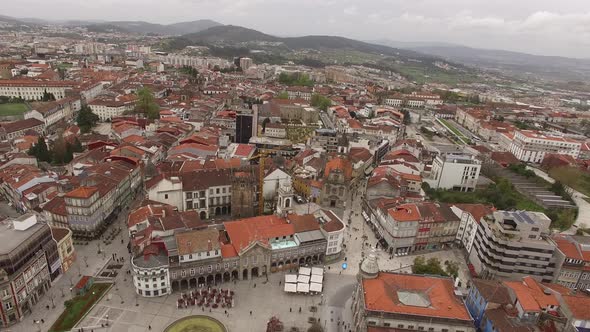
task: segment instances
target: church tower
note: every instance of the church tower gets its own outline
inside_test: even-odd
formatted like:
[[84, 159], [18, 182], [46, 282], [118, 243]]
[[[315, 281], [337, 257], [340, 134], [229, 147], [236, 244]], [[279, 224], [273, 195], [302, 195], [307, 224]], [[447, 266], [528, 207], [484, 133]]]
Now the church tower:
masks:
[[293, 203], [294, 197], [292, 185], [288, 180], [279, 186], [278, 193], [278, 200], [276, 214], [283, 217], [292, 211], [293, 207]]
[[249, 169], [251, 170], [238, 171], [234, 173], [231, 178], [231, 214], [233, 218], [249, 218], [257, 215], [258, 207], [258, 201], [257, 192], [258, 194], [257, 178], [258, 178], [254, 169]]

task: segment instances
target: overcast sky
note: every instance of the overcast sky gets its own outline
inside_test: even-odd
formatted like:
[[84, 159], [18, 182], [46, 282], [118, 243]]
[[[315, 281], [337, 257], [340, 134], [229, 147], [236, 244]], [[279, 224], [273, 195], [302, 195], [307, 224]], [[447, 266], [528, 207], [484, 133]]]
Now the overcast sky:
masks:
[[1, 0], [1, 14], [17, 17], [34, 17], [50, 19], [141, 20], [158, 23], [169, 23], [199, 19], [212, 19], [224, 24], [240, 25], [276, 35], [287, 36], [317, 34], [344, 36], [364, 40], [389, 39], [397, 41], [419, 41], [456, 43], [468, 46], [512, 50], [545, 55], [559, 55], [590, 58], [590, 0], [362, 0], [43, 0]]

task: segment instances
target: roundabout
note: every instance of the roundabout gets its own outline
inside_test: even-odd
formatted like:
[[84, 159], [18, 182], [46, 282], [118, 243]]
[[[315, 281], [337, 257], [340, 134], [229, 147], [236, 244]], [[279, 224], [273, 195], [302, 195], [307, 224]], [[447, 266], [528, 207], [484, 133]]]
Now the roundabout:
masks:
[[188, 316], [180, 319], [174, 322], [167, 327], [163, 332], [227, 332], [227, 330], [221, 322], [214, 318], [208, 316], [200, 315], [196, 315], [192, 316]]

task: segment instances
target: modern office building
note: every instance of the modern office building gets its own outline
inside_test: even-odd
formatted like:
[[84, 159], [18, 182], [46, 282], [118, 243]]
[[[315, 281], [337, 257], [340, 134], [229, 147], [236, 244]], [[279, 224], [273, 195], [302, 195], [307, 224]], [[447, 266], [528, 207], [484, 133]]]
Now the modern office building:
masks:
[[475, 190], [481, 168], [481, 161], [471, 155], [465, 154], [440, 154], [433, 161], [430, 179], [427, 180], [432, 188], [441, 189], [463, 191], [471, 191]]

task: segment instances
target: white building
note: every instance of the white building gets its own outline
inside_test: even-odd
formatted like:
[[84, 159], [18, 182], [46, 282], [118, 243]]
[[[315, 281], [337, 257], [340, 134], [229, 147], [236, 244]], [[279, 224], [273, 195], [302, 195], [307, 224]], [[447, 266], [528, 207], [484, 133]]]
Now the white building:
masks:
[[61, 99], [66, 97], [66, 90], [72, 89], [76, 84], [75, 82], [61, 81], [43, 81], [21, 80], [0, 80], [0, 96], [16, 97], [25, 99], [26, 100], [41, 100], [45, 92], [49, 93], [54, 95], [56, 99]]
[[278, 190], [282, 185], [287, 184], [292, 185], [292, 180], [291, 176], [282, 170], [277, 168], [266, 176], [264, 179], [263, 189], [263, 193], [265, 200], [276, 200], [276, 195], [277, 197]]
[[342, 220], [331, 211], [330, 210], [320, 209], [313, 214], [321, 224], [321, 230], [327, 241], [326, 254], [326, 258], [330, 260], [330, 257], [337, 257], [342, 252], [343, 248], [342, 246], [346, 227]]
[[450, 208], [460, 219], [460, 222], [455, 241], [461, 244], [465, 249], [467, 253], [471, 252], [479, 224], [482, 218], [492, 213], [491, 207], [481, 204], [456, 204]]
[[287, 134], [286, 132], [286, 128], [282, 125], [277, 123], [268, 123], [265, 127], [264, 136], [276, 138], [286, 138]]
[[439, 189], [466, 191], [473, 191], [477, 184], [481, 168], [481, 161], [475, 158], [475, 156], [464, 154], [447, 154], [437, 156], [433, 162], [430, 178], [425, 180], [429, 183], [432, 188]]
[[495, 211], [492, 218], [482, 218], [479, 224], [472, 249], [469, 255], [469, 260], [478, 275], [484, 279], [497, 277], [511, 279], [521, 278], [529, 275], [543, 282], [549, 282], [553, 280], [556, 267], [554, 253], [556, 246], [546, 238], [550, 232], [549, 228], [551, 221], [546, 215], [540, 212], [518, 211]]
[[95, 114], [99, 117], [100, 121], [105, 121], [110, 120], [113, 118], [122, 116], [126, 111], [130, 111], [134, 108], [135, 104], [134, 102], [127, 102], [112, 100], [94, 100], [88, 104], [94, 114]]
[[133, 283], [137, 294], [146, 297], [156, 297], [170, 294], [171, 292], [169, 269], [168, 256], [164, 254], [149, 254], [145, 253], [143, 255], [132, 258]]
[[145, 185], [147, 193], [147, 198], [150, 200], [167, 204], [177, 207], [179, 211], [183, 211], [182, 182], [179, 177], [162, 178], [156, 182], [152, 181], [147, 181]]
[[44, 122], [46, 128], [62, 120], [66, 121], [72, 118], [73, 112], [70, 102], [68, 101], [63, 102], [59, 101], [52, 101], [54, 102], [31, 103], [31, 109], [24, 113], [24, 118], [27, 119], [34, 118]]
[[244, 71], [253, 66], [253, 60], [250, 58], [246, 57], [242, 57], [239, 62], [240, 66], [240, 68]]
[[508, 150], [521, 161], [535, 163], [541, 163], [546, 153], [569, 155], [577, 159], [580, 153], [582, 142], [561, 136], [530, 130], [515, 131], [514, 136]]

